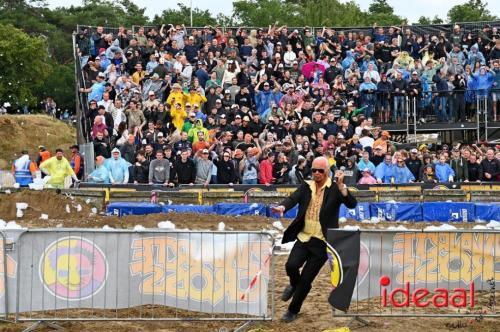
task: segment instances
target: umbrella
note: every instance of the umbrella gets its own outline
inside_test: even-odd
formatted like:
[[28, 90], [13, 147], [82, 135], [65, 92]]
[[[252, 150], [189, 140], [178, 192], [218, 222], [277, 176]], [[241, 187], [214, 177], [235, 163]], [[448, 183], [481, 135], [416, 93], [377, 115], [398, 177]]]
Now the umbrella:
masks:
[[314, 67], [317, 66], [318, 68], [322, 73], [322, 75], [324, 74], [325, 70], [325, 68], [323, 64], [315, 62], [309, 62], [303, 65], [301, 70], [306, 79], [308, 79], [312, 76], [314, 71]]

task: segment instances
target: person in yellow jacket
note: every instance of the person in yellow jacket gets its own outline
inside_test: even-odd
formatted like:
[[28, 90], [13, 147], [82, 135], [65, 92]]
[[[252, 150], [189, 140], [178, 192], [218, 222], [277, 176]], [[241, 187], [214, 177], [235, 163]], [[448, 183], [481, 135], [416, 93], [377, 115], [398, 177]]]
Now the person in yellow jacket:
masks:
[[170, 107], [170, 111], [172, 118], [172, 122], [177, 129], [180, 130], [183, 128], [184, 121], [187, 116], [185, 109], [185, 105], [187, 101], [188, 96], [182, 91], [180, 84], [176, 83], [172, 87], [172, 91], [168, 97], [166, 102]]
[[208, 142], [209, 138], [209, 134], [208, 130], [204, 127], [203, 126], [203, 122], [201, 119], [197, 119], [194, 126], [188, 131], [188, 140], [192, 142], [193, 144], [199, 141], [199, 132], [203, 132], [203, 136], [205, 141]]
[[71, 176], [75, 182], [79, 182], [78, 178], [71, 167], [69, 162], [63, 155], [62, 149], [56, 149], [56, 155], [41, 163], [40, 168], [44, 173], [48, 175], [46, 178], [49, 178], [47, 184], [55, 188], [64, 188], [64, 184], [66, 176]]
[[203, 103], [207, 102], [207, 98], [203, 95], [201, 91], [194, 86], [191, 86], [189, 91], [189, 95], [187, 97], [187, 102], [191, 104], [189, 105], [194, 105], [196, 104], [200, 106], [201, 109], [203, 104]]

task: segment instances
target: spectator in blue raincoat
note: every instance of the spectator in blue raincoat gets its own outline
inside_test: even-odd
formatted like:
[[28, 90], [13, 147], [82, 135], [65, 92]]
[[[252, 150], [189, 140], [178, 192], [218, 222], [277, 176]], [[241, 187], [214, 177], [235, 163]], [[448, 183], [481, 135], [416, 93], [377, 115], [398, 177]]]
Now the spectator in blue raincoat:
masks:
[[404, 183], [408, 183], [412, 182], [416, 179], [415, 178], [413, 174], [406, 165], [405, 161], [402, 157], [398, 157], [396, 166], [394, 168], [394, 183], [399, 184]]
[[468, 55], [468, 62], [472, 67], [478, 61], [482, 64], [480, 65], [485, 65], [486, 63], [484, 55], [479, 50], [478, 44], [477, 43], [472, 46], [470, 51]]
[[392, 162], [392, 158], [391, 154], [386, 154], [383, 162], [378, 165], [375, 170], [375, 174], [374, 174], [377, 181], [377, 183], [391, 183], [394, 179], [394, 172], [395, 166]]
[[[260, 81], [255, 88], [255, 99], [256, 109], [260, 116], [268, 109], [270, 108], [272, 102], [276, 102], [275, 93], [271, 90], [269, 82], [264, 82]], [[264, 89], [260, 90], [260, 87], [261, 83]]]
[[440, 183], [444, 183], [453, 182], [453, 178], [455, 174], [451, 166], [447, 163], [446, 162], [446, 158], [443, 154], [439, 157], [439, 161], [435, 166], [435, 173], [436, 177]]
[[96, 159], [96, 169], [89, 174], [88, 178], [88, 182], [92, 183], [109, 184], [110, 182], [110, 178], [108, 169], [104, 166], [105, 158], [99, 155]]
[[478, 73], [476, 73], [472, 75], [473, 79], [475, 82], [474, 84], [477, 90], [477, 96], [482, 97], [487, 97], [495, 79], [496, 74], [492, 71], [487, 71], [486, 67], [481, 67]]
[[111, 184], [124, 184], [128, 183], [129, 175], [129, 171], [128, 169], [130, 165], [126, 160], [122, 158], [119, 149], [115, 148], [112, 151], [112, 156], [105, 161], [105, 166], [109, 172], [109, 175]]
[[346, 56], [342, 62], [342, 67], [344, 71], [350, 68], [351, 64], [356, 61], [355, 60], [352, 51], [347, 51], [346, 54]]

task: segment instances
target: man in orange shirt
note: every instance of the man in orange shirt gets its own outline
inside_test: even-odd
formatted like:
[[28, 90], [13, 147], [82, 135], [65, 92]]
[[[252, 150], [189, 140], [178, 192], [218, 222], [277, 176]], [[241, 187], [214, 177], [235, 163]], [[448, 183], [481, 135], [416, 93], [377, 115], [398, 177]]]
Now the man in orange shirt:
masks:
[[388, 131], [382, 131], [380, 138], [379, 138], [375, 141], [373, 145], [373, 149], [374, 149], [378, 146], [382, 147], [382, 151], [384, 154], [390, 152], [391, 146], [390, 142], [389, 141], [390, 135]]
[[80, 154], [79, 151], [79, 146], [77, 145], [72, 145], [70, 148], [72, 154], [70, 162], [70, 165], [77, 177], [77, 178], [81, 180], [83, 175], [83, 159]]
[[28, 151], [24, 150], [21, 152], [22, 156], [15, 160], [12, 166], [12, 175], [15, 177], [16, 183], [20, 183], [18, 184], [25, 187], [32, 183], [38, 169], [36, 163], [31, 160], [29, 156]]
[[209, 143], [205, 141], [205, 133], [202, 131], [198, 131], [197, 133], [198, 139], [199, 140], [192, 144], [193, 155], [194, 153], [195, 155], [197, 151], [204, 149], [208, 149], [210, 146], [210, 144]]
[[42, 162], [43, 162], [47, 160], [51, 157], [51, 155], [50, 151], [46, 150], [45, 146], [41, 145], [37, 148], [39, 148], [39, 155], [36, 161], [38, 167]]

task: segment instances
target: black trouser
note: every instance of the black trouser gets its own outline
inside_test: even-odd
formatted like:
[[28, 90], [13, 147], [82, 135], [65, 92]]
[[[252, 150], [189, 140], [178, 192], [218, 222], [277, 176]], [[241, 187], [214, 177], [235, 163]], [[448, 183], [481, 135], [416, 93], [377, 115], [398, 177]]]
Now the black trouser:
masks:
[[[293, 297], [288, 309], [292, 313], [297, 314], [300, 310], [303, 302], [307, 296], [311, 288], [311, 284], [321, 269], [327, 259], [326, 248], [325, 242], [316, 238], [311, 238], [311, 240], [307, 242], [302, 242], [297, 240], [289, 256], [286, 266], [286, 272], [290, 279], [290, 284], [295, 290]], [[301, 273], [299, 270], [303, 265]]]

